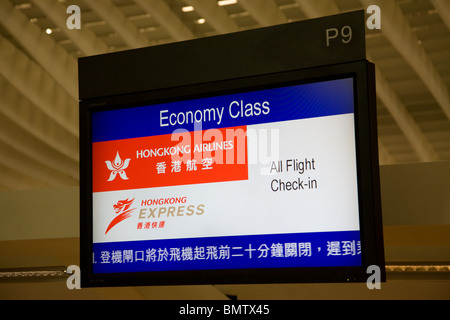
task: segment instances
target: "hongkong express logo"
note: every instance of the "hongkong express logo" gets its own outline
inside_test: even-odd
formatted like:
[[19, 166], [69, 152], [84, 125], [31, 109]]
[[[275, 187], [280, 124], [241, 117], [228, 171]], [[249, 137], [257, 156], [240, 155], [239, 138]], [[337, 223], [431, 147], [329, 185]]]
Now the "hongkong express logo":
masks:
[[121, 222], [131, 217], [133, 212], [137, 209], [135, 208], [130, 208], [133, 203], [135, 199], [128, 200], [127, 198], [126, 200], [121, 200], [117, 202], [117, 203], [113, 205], [114, 212], [118, 215], [114, 218], [108, 226], [106, 230], [105, 235], [116, 225]]
[[[157, 225], [166, 226], [165, 219], [170, 219], [183, 217], [202, 216], [205, 212], [205, 204], [200, 204], [196, 205], [192, 204], [187, 204], [187, 196], [181, 197], [174, 197], [151, 199], [146, 199], [141, 201], [141, 205], [137, 219], [138, 220], [137, 229], [146, 229], [143, 225], [147, 226], [159, 222]], [[115, 205], [112, 206], [117, 216], [111, 221], [106, 230], [105, 235], [115, 226], [121, 222], [131, 217], [133, 213], [137, 208], [131, 208], [135, 199], [119, 200]]]

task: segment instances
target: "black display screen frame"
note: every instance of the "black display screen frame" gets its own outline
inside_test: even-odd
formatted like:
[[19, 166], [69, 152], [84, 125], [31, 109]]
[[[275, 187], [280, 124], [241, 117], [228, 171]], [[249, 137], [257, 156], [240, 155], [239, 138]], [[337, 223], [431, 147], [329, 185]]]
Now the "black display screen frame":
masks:
[[[365, 272], [370, 265], [378, 265], [381, 271], [381, 281], [385, 281], [383, 236], [382, 231], [378, 154], [376, 111], [375, 78], [374, 65], [367, 61], [354, 62], [243, 78], [164, 89], [124, 95], [85, 100], [80, 102], [80, 246], [81, 282], [83, 287], [134, 286], [149, 285], [189, 285], [212, 284], [310, 283], [365, 282], [369, 275]], [[358, 193], [362, 259], [362, 265], [358, 267], [333, 267], [213, 270], [146, 272], [104, 274], [93, 274], [92, 167], [92, 156], [91, 117], [93, 112], [155, 104], [172, 101], [177, 101], [278, 87], [345, 78], [353, 78], [355, 110], [354, 115], [357, 164]]]

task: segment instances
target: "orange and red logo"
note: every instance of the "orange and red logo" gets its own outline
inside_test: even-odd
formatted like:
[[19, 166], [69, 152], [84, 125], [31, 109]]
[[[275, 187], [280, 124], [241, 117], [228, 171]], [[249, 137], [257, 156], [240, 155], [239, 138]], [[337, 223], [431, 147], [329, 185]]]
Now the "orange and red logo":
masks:
[[112, 228], [119, 223], [131, 217], [132, 213], [137, 209], [135, 208], [130, 208], [133, 203], [134, 199], [128, 200], [130, 199], [125, 199], [127, 200], [121, 200], [112, 206], [114, 210], [117, 215], [111, 222], [108, 226], [105, 233], [106, 235], [110, 230]]

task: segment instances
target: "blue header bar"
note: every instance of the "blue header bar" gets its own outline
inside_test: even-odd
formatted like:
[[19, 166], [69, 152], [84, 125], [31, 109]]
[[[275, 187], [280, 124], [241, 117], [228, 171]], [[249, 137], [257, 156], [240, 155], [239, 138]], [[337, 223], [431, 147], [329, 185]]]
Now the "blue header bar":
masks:
[[93, 142], [109, 141], [158, 135], [171, 134], [178, 129], [191, 131], [259, 124], [353, 113], [354, 107], [353, 78], [342, 79], [271, 89], [182, 101], [114, 110], [94, 112], [92, 116], [92, 136]]

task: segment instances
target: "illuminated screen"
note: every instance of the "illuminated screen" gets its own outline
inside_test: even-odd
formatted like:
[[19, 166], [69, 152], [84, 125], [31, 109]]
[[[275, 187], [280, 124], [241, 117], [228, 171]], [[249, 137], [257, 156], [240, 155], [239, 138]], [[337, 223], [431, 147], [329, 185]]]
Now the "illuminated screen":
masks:
[[91, 114], [92, 160], [92, 210], [93, 274], [202, 270], [331, 267], [357, 267], [362, 265], [355, 129], [355, 106], [354, 77], [338, 79], [211, 96], [105, 110], [98, 108]]

